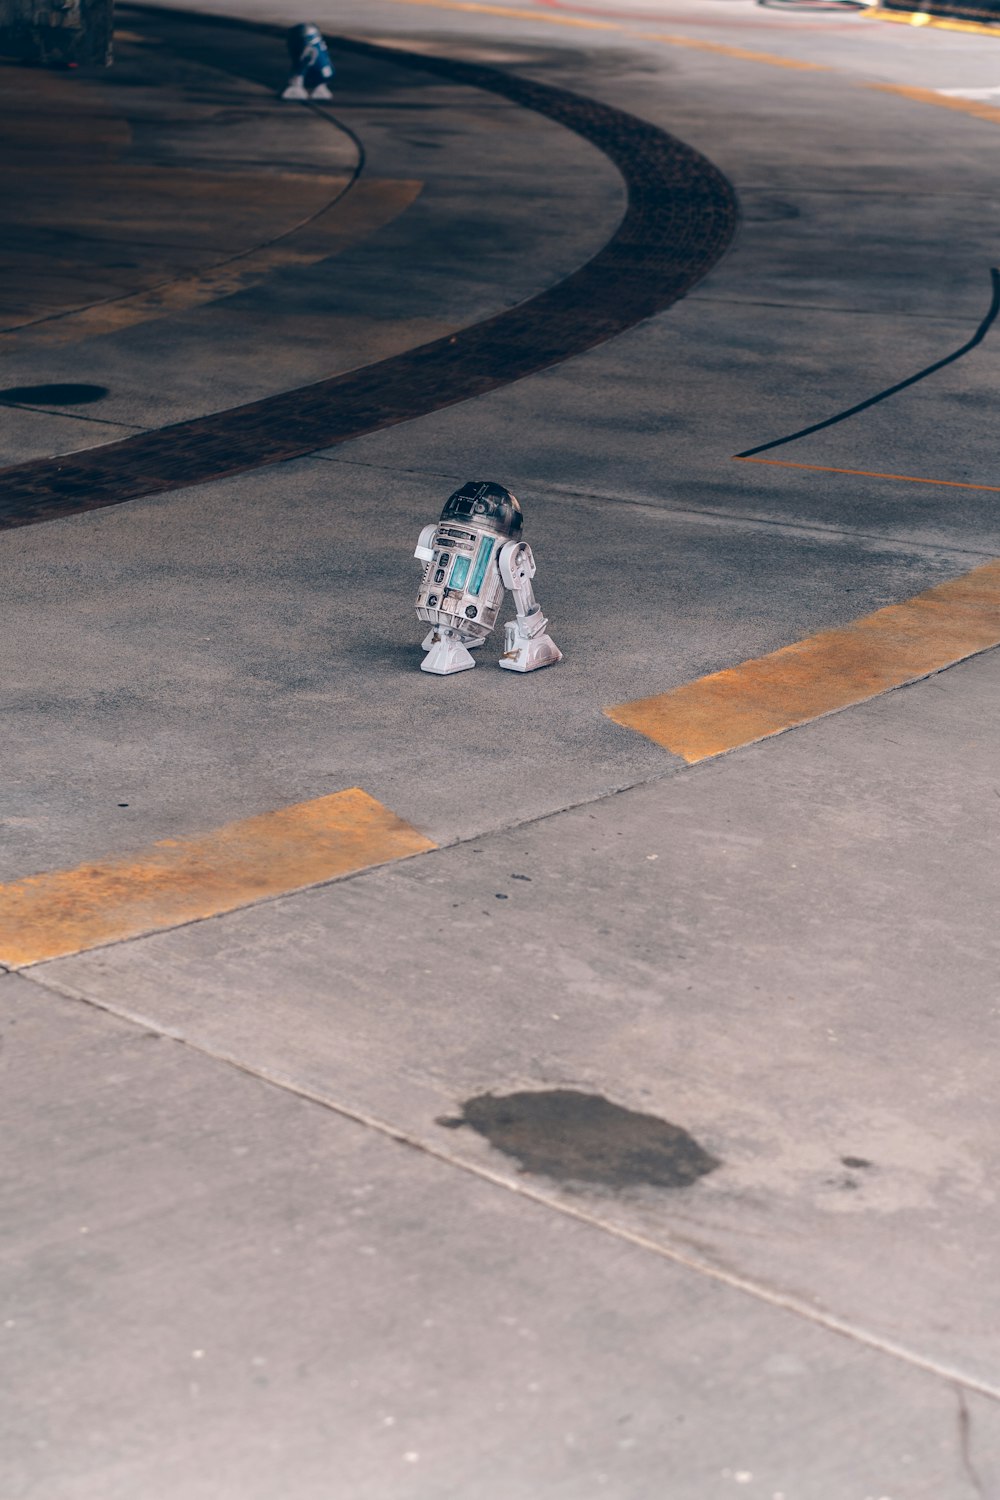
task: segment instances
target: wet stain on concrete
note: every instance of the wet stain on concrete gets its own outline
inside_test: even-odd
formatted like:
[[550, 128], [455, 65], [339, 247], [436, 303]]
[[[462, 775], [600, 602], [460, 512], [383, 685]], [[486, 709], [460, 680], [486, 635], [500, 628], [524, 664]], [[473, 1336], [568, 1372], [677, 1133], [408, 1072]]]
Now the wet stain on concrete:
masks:
[[64, 405], [85, 405], [104, 399], [108, 394], [108, 388], [99, 385], [79, 383], [52, 383], [48, 384], [15, 386], [0, 390], [0, 402], [11, 404], [26, 404], [51, 406]]
[[569, 1089], [557, 1089], [497, 1095], [486, 1093], [466, 1100], [461, 1116], [436, 1121], [447, 1128], [471, 1127], [499, 1150], [519, 1161], [521, 1171], [566, 1182], [593, 1183], [615, 1188], [644, 1185], [675, 1189], [687, 1187], [722, 1164], [682, 1128], [665, 1120], [618, 1106], [600, 1095]]

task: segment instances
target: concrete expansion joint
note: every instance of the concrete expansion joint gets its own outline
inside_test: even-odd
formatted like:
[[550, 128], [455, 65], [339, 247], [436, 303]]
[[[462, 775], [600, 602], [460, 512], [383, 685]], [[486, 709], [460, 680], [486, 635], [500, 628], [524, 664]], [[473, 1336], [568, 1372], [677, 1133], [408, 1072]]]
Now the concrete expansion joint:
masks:
[[357, 1107], [332, 1098], [277, 1071], [253, 1064], [233, 1053], [205, 1045], [144, 1015], [102, 1000], [53, 978], [33, 972], [21, 975], [24, 980], [53, 995], [87, 1005], [131, 1025], [179, 1043], [195, 1053], [271, 1087], [277, 1088], [451, 1168], [476, 1178], [545, 1210], [566, 1217], [588, 1228], [808, 1322], [814, 1326], [942, 1380], [961, 1393], [959, 1422], [966, 1473], [974, 1475], [969, 1456], [969, 1416], [964, 1404], [966, 1391], [1000, 1403], [1000, 1385], [979, 1379], [896, 1341], [886, 1339], [854, 1322], [826, 1312], [797, 1297], [693, 1255], [666, 1239], [662, 1241], [603, 1218], [599, 1213], [496, 1171], [481, 1161], [455, 1156], [421, 1136]]
[[[117, 430], [124, 428], [135, 433], [144, 433], [154, 430], [145, 426], [116, 419], [104, 418], [93, 416], [75, 409], [72, 414], [73, 420], [103, 426], [113, 427]], [[0, 405], [20, 410], [33, 412], [50, 417], [54, 414], [54, 408], [34, 405], [0, 397]]]
[[[738, 521], [742, 527], [766, 529], [773, 532], [793, 534], [800, 533], [828, 538], [832, 541], [847, 539], [885, 543], [895, 551], [940, 554], [943, 542], [923, 542], [907, 537], [902, 538], [889, 533], [875, 533], [815, 522], [787, 521], [724, 508], [679, 506], [663, 501], [568, 488], [554, 483], [547, 486], [549, 492], [597, 504], [628, 507], [656, 515], [664, 514], [705, 523]], [[946, 549], [953, 554], [992, 559], [995, 554], [991, 549], [948, 544]]]
[[[847, 526], [835, 526], [818, 522], [792, 521], [720, 507], [697, 507], [675, 504], [666, 499], [627, 495], [563, 485], [556, 480], [545, 483], [546, 493], [607, 507], [626, 507], [651, 516], [667, 516], [710, 524], [737, 521], [741, 527], [763, 529], [775, 534], [818, 536], [832, 540], [867, 541], [884, 544], [895, 552], [938, 555], [944, 550], [953, 555], [990, 560], [995, 556], [994, 550], [944, 541], [923, 541], [890, 533], [863, 531]], [[315, 453], [307, 458], [348, 468], [357, 468], [383, 473], [458, 482], [458, 474], [443, 470], [410, 468], [394, 464], [379, 464], [346, 458], [336, 453]]]

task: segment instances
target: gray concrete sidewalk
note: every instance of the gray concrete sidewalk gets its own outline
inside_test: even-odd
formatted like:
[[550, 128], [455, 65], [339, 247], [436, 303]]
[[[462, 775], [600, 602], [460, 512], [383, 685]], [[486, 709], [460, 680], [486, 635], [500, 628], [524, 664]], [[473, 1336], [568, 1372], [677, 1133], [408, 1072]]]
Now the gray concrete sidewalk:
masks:
[[636, 1248], [615, 1235], [571, 1220], [173, 1043], [10, 978], [0, 979], [7, 1126], [0, 1149], [16, 1188], [4, 1217], [2, 1492], [13, 1500], [271, 1500], [278, 1495], [304, 1500], [510, 1500], [540, 1496], [691, 1500], [744, 1495], [819, 1500], [842, 1496], [935, 1500], [993, 1493], [1000, 1442], [995, 1403]]

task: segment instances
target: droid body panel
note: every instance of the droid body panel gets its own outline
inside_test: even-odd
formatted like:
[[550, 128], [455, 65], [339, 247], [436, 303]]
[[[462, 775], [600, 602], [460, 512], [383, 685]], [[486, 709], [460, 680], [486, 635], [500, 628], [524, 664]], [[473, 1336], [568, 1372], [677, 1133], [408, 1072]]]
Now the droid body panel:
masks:
[[[422, 646], [427, 653], [421, 669], [440, 676], [471, 668], [476, 664], [470, 653], [485, 640], [495, 626], [506, 588], [514, 592], [519, 620], [507, 625], [506, 649], [500, 665], [516, 671], [529, 671], [561, 660], [561, 654], [545, 632], [547, 623], [534, 598], [530, 581], [536, 570], [529, 547], [519, 540], [523, 522], [520, 504], [510, 492], [493, 482], [470, 482], [454, 493], [446, 503], [439, 521], [422, 529], [415, 555], [425, 565], [416, 603], [417, 617], [431, 626]], [[514, 642], [511, 632], [521, 627], [523, 603], [525, 627], [531, 631]]]
[[287, 34], [287, 44], [293, 72], [281, 97], [288, 100], [331, 99], [332, 95], [328, 86], [334, 75], [335, 70], [322, 34], [314, 24], [302, 24], [291, 28]]

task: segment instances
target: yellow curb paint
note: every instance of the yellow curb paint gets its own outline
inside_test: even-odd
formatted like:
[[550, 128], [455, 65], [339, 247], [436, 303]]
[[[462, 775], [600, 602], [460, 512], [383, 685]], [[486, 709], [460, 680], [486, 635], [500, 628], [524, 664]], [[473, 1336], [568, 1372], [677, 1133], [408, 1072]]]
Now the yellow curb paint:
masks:
[[743, 49], [725, 44], [670, 34], [639, 32], [618, 22], [513, 8], [508, 6], [483, 3], [478, 0], [391, 0], [391, 3], [438, 10], [495, 16], [546, 25], [616, 32], [642, 40], [707, 52], [778, 67], [815, 71], [828, 71], [825, 65]]
[[1000, 107], [990, 105], [981, 101], [952, 97], [936, 91], [900, 85], [868, 83], [864, 87], [906, 98], [918, 102], [963, 113], [994, 123], [1000, 123]]
[[32, 876], [0, 886], [0, 963], [10, 967], [24, 966], [209, 917], [388, 862], [435, 849], [435, 844], [358, 787], [239, 821], [196, 837], [163, 840], [135, 855]]
[[868, 471], [846, 468], [816, 465], [751, 456], [736, 455], [734, 461], [855, 476], [883, 478], [892, 480], [939, 486], [964, 488], [974, 490], [1000, 493], [1000, 486], [995, 486], [970, 482], [965, 482], [899, 474], [882, 471]]
[[1000, 563], [998, 559], [899, 604], [888, 606], [843, 628], [821, 632], [765, 656], [702, 678], [662, 694], [616, 706], [605, 711], [613, 721], [641, 733], [691, 763], [758, 741], [926, 676], [1000, 643]]
[[935, 17], [925, 12], [899, 12], [872, 6], [861, 13], [871, 19], [907, 24], [916, 27], [929, 27], [981, 35], [1000, 36], [1000, 26], [995, 21], [991, 24], [945, 17]]
[[339, 184], [340, 192], [330, 205], [312, 219], [268, 245], [244, 253], [201, 272], [183, 276], [148, 289], [21, 325], [15, 325], [0, 333], [0, 348], [64, 344], [116, 332], [159, 317], [182, 313], [232, 295], [257, 284], [278, 271], [308, 267], [336, 255], [369, 237], [404, 212], [417, 198], [424, 184], [414, 180], [372, 179], [349, 186], [349, 179], [329, 179], [331, 187]]

